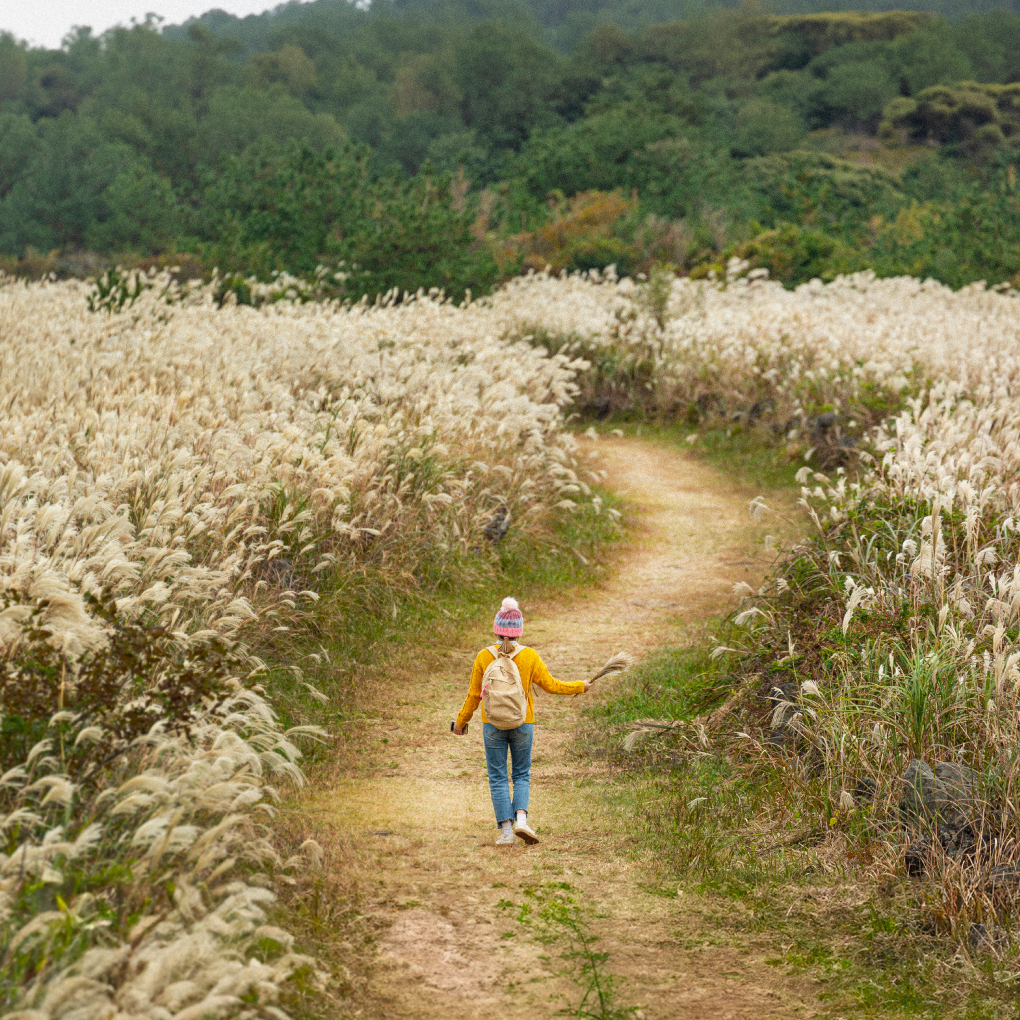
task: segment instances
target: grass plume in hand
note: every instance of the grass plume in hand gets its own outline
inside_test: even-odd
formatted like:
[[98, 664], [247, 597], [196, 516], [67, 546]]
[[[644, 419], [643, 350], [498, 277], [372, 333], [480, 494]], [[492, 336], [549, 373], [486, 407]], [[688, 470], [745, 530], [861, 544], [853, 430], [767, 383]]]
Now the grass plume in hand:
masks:
[[616, 653], [610, 657], [597, 674], [591, 680], [592, 683], [602, 678], [625, 671], [631, 666], [631, 660], [629, 654], [622, 653]]
[[629, 654], [619, 652], [610, 657], [599, 671], [590, 681], [591, 684], [604, 677], [620, 673], [628, 669], [632, 663]]

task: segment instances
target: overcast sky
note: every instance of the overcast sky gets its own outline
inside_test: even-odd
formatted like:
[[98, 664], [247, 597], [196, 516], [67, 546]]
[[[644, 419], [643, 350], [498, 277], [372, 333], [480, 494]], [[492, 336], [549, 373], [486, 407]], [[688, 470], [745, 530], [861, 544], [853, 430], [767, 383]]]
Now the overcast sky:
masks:
[[35, 44], [55, 48], [75, 25], [89, 25], [97, 35], [118, 23], [128, 25], [133, 17], [141, 21], [150, 12], [163, 16], [167, 24], [177, 24], [213, 8], [219, 8], [237, 15], [260, 13], [277, 5], [278, 0], [172, 0], [0, 0], [0, 31], [10, 32], [20, 39], [26, 39]]

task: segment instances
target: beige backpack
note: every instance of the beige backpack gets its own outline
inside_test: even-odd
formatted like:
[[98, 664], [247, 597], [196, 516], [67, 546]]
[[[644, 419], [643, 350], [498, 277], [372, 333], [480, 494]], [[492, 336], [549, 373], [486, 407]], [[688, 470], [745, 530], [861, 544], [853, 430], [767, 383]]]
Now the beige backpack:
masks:
[[487, 721], [502, 731], [517, 728], [526, 721], [528, 705], [519, 670], [513, 659], [525, 646], [519, 645], [509, 654], [503, 653], [497, 645], [487, 649], [496, 657], [485, 670], [482, 680], [482, 703]]

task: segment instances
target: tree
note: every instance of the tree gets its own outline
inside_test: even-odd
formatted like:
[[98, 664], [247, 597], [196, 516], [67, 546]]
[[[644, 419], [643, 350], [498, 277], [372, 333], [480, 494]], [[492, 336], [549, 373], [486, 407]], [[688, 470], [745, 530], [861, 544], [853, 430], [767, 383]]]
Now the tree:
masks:
[[884, 107], [899, 91], [897, 84], [885, 63], [879, 59], [841, 64], [833, 68], [815, 95], [815, 111], [822, 123], [838, 123], [847, 128], [874, 131], [880, 121]]
[[518, 149], [535, 126], [549, 125], [557, 119], [548, 104], [557, 83], [557, 59], [554, 53], [509, 25], [497, 22], [476, 26], [455, 50], [454, 81], [461, 94], [461, 112], [464, 124], [478, 133], [478, 137], [494, 149]]
[[[16, 178], [0, 204], [0, 251], [18, 255], [29, 245], [41, 250], [67, 246], [77, 248], [85, 246], [95, 235], [96, 225], [111, 217], [113, 211], [109, 203], [114, 196], [123, 193], [124, 183], [116, 183], [121, 176], [135, 177], [151, 175], [152, 171], [132, 148], [124, 143], [106, 141], [94, 120], [66, 112], [61, 117], [41, 122], [37, 143], [30, 145], [30, 155], [21, 175]], [[141, 235], [134, 229], [119, 229], [109, 236], [112, 240]], [[142, 215], [146, 217], [153, 215], [150, 204]], [[159, 240], [166, 244], [165, 233]]]
[[17, 43], [9, 33], [0, 33], [0, 104], [24, 99], [28, 76], [28, 60], [25, 47]]
[[795, 149], [806, 134], [805, 124], [793, 110], [764, 100], [752, 100], [742, 107], [736, 118], [737, 140], [734, 148], [735, 154], [745, 156], [756, 156]]
[[130, 251], [145, 255], [155, 254], [172, 246], [179, 232], [183, 213], [170, 183], [156, 173], [140, 159], [127, 160], [98, 197], [95, 217], [86, 227], [83, 239], [86, 247], [99, 252], [119, 252]]
[[955, 31], [948, 23], [940, 21], [896, 40], [890, 47], [890, 52], [898, 68], [906, 94], [916, 95], [921, 91], [934, 85], [965, 80], [973, 77], [973, 67], [969, 59], [956, 44], [954, 39]]
[[24, 114], [5, 113], [0, 115], [0, 198], [7, 195], [19, 180], [24, 176], [26, 169], [37, 154], [42, 144], [37, 126]]
[[400, 291], [439, 287], [458, 299], [468, 288], [479, 294], [489, 290], [499, 274], [488, 246], [472, 234], [475, 214], [466, 200], [467, 185], [456, 177], [421, 177], [410, 181], [393, 175], [371, 180], [368, 149], [352, 147], [319, 151], [293, 143], [282, 148], [264, 143], [228, 160], [224, 170], [209, 183], [195, 217], [201, 233], [198, 248], [206, 260], [224, 270], [269, 277], [275, 269], [310, 274], [322, 262], [344, 277], [337, 288], [348, 297], [374, 296], [395, 287]]

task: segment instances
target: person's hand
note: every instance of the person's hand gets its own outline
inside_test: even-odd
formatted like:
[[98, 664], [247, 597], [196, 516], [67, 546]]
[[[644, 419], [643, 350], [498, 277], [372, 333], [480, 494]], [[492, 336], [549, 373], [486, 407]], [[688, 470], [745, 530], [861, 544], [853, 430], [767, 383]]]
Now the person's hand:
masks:
[[452, 731], [454, 734], [459, 736], [464, 734], [464, 729], [457, 724], [455, 722]]
[[587, 693], [593, 685], [591, 681], [583, 681], [584, 687], [584, 693]]

